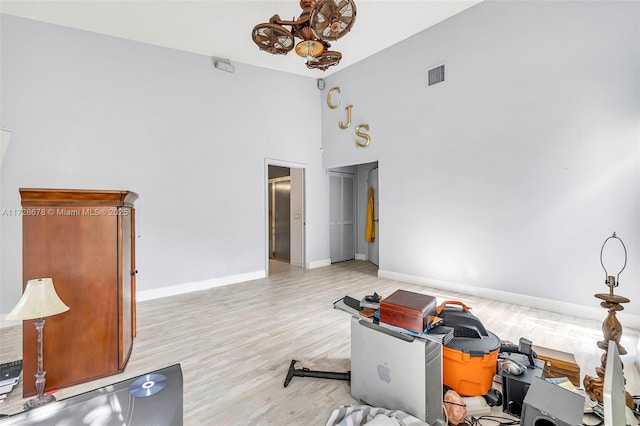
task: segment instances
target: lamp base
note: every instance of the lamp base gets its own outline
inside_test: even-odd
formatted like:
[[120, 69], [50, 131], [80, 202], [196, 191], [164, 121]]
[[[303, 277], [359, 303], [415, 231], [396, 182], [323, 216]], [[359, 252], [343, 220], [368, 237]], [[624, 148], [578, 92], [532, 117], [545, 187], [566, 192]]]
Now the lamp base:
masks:
[[23, 406], [25, 410], [30, 410], [30, 409], [39, 407], [48, 403], [51, 402], [55, 401], [56, 399], [54, 395], [46, 395], [46, 394], [41, 396], [39, 395], [25, 402]]

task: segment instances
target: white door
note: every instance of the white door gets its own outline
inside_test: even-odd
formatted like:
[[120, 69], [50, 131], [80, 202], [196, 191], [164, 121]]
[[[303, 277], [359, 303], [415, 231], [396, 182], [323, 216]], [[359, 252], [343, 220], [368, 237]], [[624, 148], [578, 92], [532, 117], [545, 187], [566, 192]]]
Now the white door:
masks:
[[353, 174], [337, 172], [329, 172], [330, 178], [330, 255], [332, 263], [348, 260], [351, 260], [355, 258], [355, 190], [355, 177]]
[[378, 167], [368, 172], [367, 181], [369, 187], [373, 188], [374, 208], [374, 222], [375, 238], [372, 242], [367, 243], [368, 260], [377, 266], [379, 266], [379, 211], [378, 207], [379, 203], [378, 178]]

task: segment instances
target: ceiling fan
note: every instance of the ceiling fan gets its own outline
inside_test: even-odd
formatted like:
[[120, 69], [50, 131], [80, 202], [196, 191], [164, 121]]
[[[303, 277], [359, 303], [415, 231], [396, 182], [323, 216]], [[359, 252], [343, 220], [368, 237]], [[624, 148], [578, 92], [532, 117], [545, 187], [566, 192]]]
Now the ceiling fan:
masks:
[[[311, 69], [318, 69], [324, 71], [330, 67], [339, 63], [342, 57], [341, 52], [329, 50], [331, 46], [330, 41], [335, 41], [348, 33], [355, 22], [356, 6], [353, 0], [301, 0], [300, 5], [302, 12], [298, 18], [290, 21], [283, 20], [276, 14], [266, 23], [257, 24], [252, 31], [252, 39], [260, 49], [273, 54], [286, 54], [294, 48], [298, 55], [307, 59], [306, 66]], [[295, 45], [295, 38], [302, 39]], [[283, 26], [291, 26], [290, 31]]]

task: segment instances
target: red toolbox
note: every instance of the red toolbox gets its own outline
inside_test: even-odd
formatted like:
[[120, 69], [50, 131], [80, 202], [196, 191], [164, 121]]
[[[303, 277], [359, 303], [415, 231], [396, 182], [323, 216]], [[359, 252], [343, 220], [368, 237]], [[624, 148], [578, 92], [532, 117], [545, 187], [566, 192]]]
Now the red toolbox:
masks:
[[395, 326], [419, 333], [423, 332], [429, 324], [432, 317], [435, 313], [437, 306], [436, 298], [429, 295], [403, 290], [397, 290], [389, 296], [381, 300], [380, 305], [380, 321]]

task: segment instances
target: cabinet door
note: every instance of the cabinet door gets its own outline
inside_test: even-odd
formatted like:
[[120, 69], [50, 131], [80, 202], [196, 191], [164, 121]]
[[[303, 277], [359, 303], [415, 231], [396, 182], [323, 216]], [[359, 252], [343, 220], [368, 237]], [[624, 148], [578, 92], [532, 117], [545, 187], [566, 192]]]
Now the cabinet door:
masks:
[[[23, 264], [24, 284], [30, 279], [51, 276], [59, 296], [70, 309], [62, 314], [47, 317], [43, 335], [44, 368], [47, 372], [46, 381], [47, 390], [80, 383], [117, 372], [116, 340], [118, 335], [117, 325], [114, 320], [117, 314], [116, 291], [117, 275], [115, 265], [117, 242], [116, 234], [117, 220], [115, 216], [96, 214], [93, 207], [54, 208], [56, 213], [44, 216], [23, 217]], [[25, 378], [33, 378], [37, 364], [36, 337], [33, 321], [25, 321], [23, 339], [23, 374]], [[24, 380], [23, 396], [36, 395], [34, 380]]]
[[119, 331], [118, 366], [121, 371], [126, 365], [132, 349], [133, 337], [133, 312], [134, 308], [133, 299], [132, 274], [132, 247], [133, 241], [132, 234], [133, 230], [132, 221], [132, 209], [127, 207], [118, 207], [118, 214], [118, 313]]

